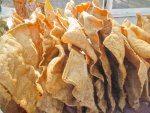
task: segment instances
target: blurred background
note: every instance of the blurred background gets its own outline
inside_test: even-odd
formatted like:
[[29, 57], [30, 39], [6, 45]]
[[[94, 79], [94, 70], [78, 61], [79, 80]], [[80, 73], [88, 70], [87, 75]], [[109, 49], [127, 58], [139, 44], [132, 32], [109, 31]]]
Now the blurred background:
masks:
[[[144, 12], [148, 12], [150, 15], [150, 0], [100, 0], [100, 1], [104, 6], [105, 8], [110, 10], [112, 13], [115, 18], [116, 16], [117, 21], [121, 23], [124, 19], [125, 18], [127, 18], [134, 23], [136, 22], [135, 13], [138, 12], [142, 12], [140, 13], [144, 14]], [[2, 10], [2, 12], [0, 14], [4, 16], [4, 17], [8, 17], [13, 11], [14, 6], [13, 1], [14, 0], [1, 0], [2, 2], [2, 6], [1, 4]], [[51, 3], [55, 9], [58, 7], [62, 9], [64, 9], [66, 4], [69, 0], [50, 0], [51, 2]], [[89, 0], [74, 0], [76, 4], [78, 4], [82, 2], [91, 1]], [[44, 2], [44, 0], [43, 0], [39, 0], [37, 1]], [[29, 1], [33, 1], [35, 0], [31, 0]], [[18, 0], [17, 0], [15, 1], [20, 1]], [[29, 0], [25, 0], [27, 1]]]

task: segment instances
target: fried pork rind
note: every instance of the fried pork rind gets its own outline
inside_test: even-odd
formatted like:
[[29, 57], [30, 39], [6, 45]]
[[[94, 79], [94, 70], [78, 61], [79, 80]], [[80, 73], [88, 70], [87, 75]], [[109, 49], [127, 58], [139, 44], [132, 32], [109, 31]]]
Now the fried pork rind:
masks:
[[24, 21], [22, 17], [20, 16], [19, 16], [15, 11], [12, 16], [13, 27], [17, 26], [16, 25], [24, 23]]
[[73, 0], [69, 0], [71, 1], [67, 3], [64, 11], [64, 15], [67, 17], [70, 17], [77, 18], [78, 14], [77, 10], [75, 6], [75, 4]]
[[62, 27], [64, 27], [64, 29], [67, 29], [69, 25], [68, 20], [64, 17], [63, 16], [63, 15], [60, 9], [57, 9], [57, 16], [60, 23], [61, 23]]
[[[146, 32], [140, 28], [132, 24], [127, 20], [126, 19], [126, 24], [123, 25], [127, 28], [124, 28], [123, 33], [127, 38], [126, 44], [126, 48], [127, 54], [126, 54], [128, 61], [129, 59], [130, 65], [131, 63], [134, 65], [128, 66], [129, 68], [127, 68], [127, 75], [129, 75], [130, 72], [133, 76], [133, 73], [138, 73], [134, 75], [132, 79], [131, 80], [128, 76], [127, 79], [127, 83], [126, 88], [129, 86], [134, 88], [127, 90], [128, 95], [132, 93], [138, 92], [136, 96], [132, 95], [132, 97], [128, 97], [128, 99], [131, 98], [134, 100], [128, 100], [130, 105], [135, 109], [137, 109], [139, 106], [139, 97], [140, 99], [143, 92], [145, 96], [146, 97], [141, 97], [143, 98], [148, 101], [149, 101], [148, 83], [148, 75], [147, 75], [149, 67], [149, 63], [147, 66], [147, 62], [142, 58], [148, 59], [146, 58], [149, 58], [147, 51], [150, 51], [146, 48], [150, 45], [145, 41], [148, 40], [148, 36], [147, 32]], [[133, 85], [135, 80], [136, 80], [137, 80], [136, 85], [137, 86], [136, 89]], [[146, 34], [141, 35], [142, 31], [143, 33], [145, 32]], [[134, 80], [132, 80], [133, 78]], [[143, 52], [144, 51], [146, 52]], [[130, 71], [129, 70], [130, 68]], [[132, 92], [133, 91], [135, 92]], [[135, 98], [132, 98], [133, 97]]]
[[109, 17], [108, 12], [106, 9], [102, 9], [98, 7], [94, 6], [93, 6], [89, 13], [91, 14], [99, 19], [103, 20], [108, 19], [108, 15]]
[[142, 29], [132, 24], [129, 24], [131, 25], [127, 27], [125, 24], [123, 25], [127, 28], [124, 28], [123, 33], [125, 36], [129, 36], [130, 38], [129, 37], [129, 42], [132, 47], [137, 54], [144, 59], [149, 62], [149, 57], [150, 59], [149, 55], [150, 39], [150, 34], [147, 32], [146, 32]]
[[86, 12], [82, 12], [80, 16], [81, 19], [80, 20], [82, 25], [83, 25], [85, 33], [86, 33], [92, 44], [92, 45], [96, 51], [100, 52], [99, 44], [100, 46], [99, 42], [100, 43], [99, 39], [98, 32], [99, 31], [102, 29], [103, 25], [103, 21], [98, 19], [95, 17], [91, 15]]
[[[40, 75], [39, 72], [36, 71], [32, 65], [29, 65], [25, 63], [25, 58], [24, 60], [23, 53], [24, 53], [26, 48], [22, 48], [24, 47], [19, 43], [17, 41], [11, 34], [8, 33], [6, 34], [0, 38], [0, 45], [1, 43], [0, 49], [1, 53], [0, 58], [1, 64], [2, 64], [0, 68], [1, 69], [0, 74], [0, 84], [1, 84], [6, 88], [7, 88], [10, 93], [15, 101], [17, 103], [22, 107], [28, 112], [33, 113], [35, 112], [37, 99], [39, 99], [41, 93], [39, 89], [41, 87], [36, 83]], [[22, 38], [21, 36], [20, 38]]]
[[45, 0], [45, 4], [44, 9], [45, 16], [47, 20], [50, 25], [53, 25], [53, 22], [56, 18], [56, 14], [55, 16], [54, 10], [52, 6], [53, 5], [51, 5], [49, 0]]
[[29, 16], [27, 12], [26, 5], [27, 0], [13, 0], [17, 14], [23, 18], [28, 18]]
[[76, 8], [79, 13], [84, 12], [82, 11], [87, 11], [91, 4], [90, 2], [85, 2], [87, 3], [82, 3], [78, 5], [76, 5]]
[[111, 33], [108, 37], [107, 36], [103, 43], [105, 46], [106, 47], [110, 50], [117, 60], [119, 64], [119, 76], [118, 74], [119, 78], [118, 76], [119, 81], [118, 79], [119, 83], [119, 87], [121, 91], [119, 102], [119, 107], [123, 110], [125, 106], [126, 103], [125, 100], [126, 95], [125, 97], [124, 86], [124, 84], [126, 76], [126, 70], [124, 65], [125, 49], [124, 44], [124, 40], [116, 34]]
[[54, 26], [50, 33], [50, 37], [54, 38], [58, 44], [60, 42], [61, 38], [63, 35], [65, 31], [65, 30], [64, 26], [60, 23], [59, 22], [61, 21], [56, 21], [55, 23], [54, 21]]
[[101, 79], [102, 81], [103, 79], [102, 75], [98, 72], [98, 71], [96, 67], [94, 67], [94, 65], [97, 61], [97, 57], [94, 50], [86, 38], [86, 37], [79, 24], [77, 20], [71, 17], [68, 18], [69, 24], [69, 26], [67, 30], [61, 38], [61, 39], [64, 43], [68, 43], [78, 47], [79, 48], [84, 51], [85, 51], [85, 52], [92, 60], [91, 66], [90, 70], [91, 74]]
[[3, 111], [5, 111], [5, 109], [8, 104], [11, 100], [12, 97], [11, 96], [6, 88], [2, 85], [0, 85], [0, 109]]
[[43, 37], [43, 43], [42, 41], [43, 50], [42, 59], [40, 63], [41, 66], [47, 66], [50, 61], [55, 57], [58, 55], [58, 49], [56, 48], [55, 47], [56, 44], [60, 43], [60, 40], [62, 36], [64, 33], [64, 29], [61, 25], [60, 27], [60, 23], [58, 26], [58, 23], [54, 22], [54, 27], [52, 28], [47, 36]]
[[[149, 33], [145, 31], [141, 28], [137, 26], [132, 24], [129, 20], [125, 20], [123, 24], [123, 26], [131, 30], [135, 33], [137, 38], [145, 41], [149, 43], [150, 43], [150, 33]], [[127, 33], [124, 33], [125, 36], [127, 36]]]
[[[25, 6], [27, 10], [27, 14], [29, 15], [29, 18], [31, 14], [35, 11], [36, 7], [40, 7], [37, 0], [27, 0], [27, 1]], [[42, 8], [41, 7], [41, 9], [42, 9]]]
[[128, 41], [131, 46], [136, 53], [143, 58], [146, 59], [150, 58], [150, 44], [140, 39], [138, 39], [134, 32], [129, 30], [128, 33]]
[[105, 47], [109, 49], [109, 50], [114, 56], [116, 58], [119, 65], [117, 68], [119, 69], [117, 71], [118, 75], [118, 83], [120, 91], [119, 98], [119, 106], [123, 112], [124, 106], [125, 108], [126, 103], [125, 99], [126, 97], [124, 89], [124, 85], [126, 77], [126, 71], [124, 63], [125, 54], [124, 39], [122, 38], [126, 38], [121, 34], [121, 27], [116, 21], [112, 20], [111, 19], [112, 23], [112, 31], [110, 35], [106, 37], [103, 43]]
[[42, 60], [40, 62], [40, 66], [47, 66], [50, 61], [55, 57], [58, 55], [58, 50], [59, 49], [55, 48], [56, 41], [54, 39], [50, 38], [44, 38], [42, 43], [43, 49]]
[[143, 92], [144, 94], [144, 99], [148, 101], [149, 101], [148, 86], [148, 78], [147, 74], [148, 70], [149, 67], [147, 66], [145, 61], [136, 54], [127, 41], [127, 39], [125, 39], [125, 49], [127, 61], [125, 63], [126, 68], [127, 72], [127, 78], [125, 86], [127, 92], [128, 100], [129, 103], [132, 108], [137, 109], [138, 109], [139, 105], [139, 100]]
[[[115, 108], [119, 106], [123, 113], [123, 111], [127, 100], [130, 106], [135, 109], [139, 109], [139, 99], [143, 99], [146, 101], [150, 101], [149, 95], [148, 74], [150, 75], [150, 28], [150, 19], [148, 15], [146, 19], [139, 14], [137, 14], [138, 21], [136, 26], [126, 19], [122, 25], [118, 24], [108, 11], [104, 9], [102, 9], [99, 0], [95, 0], [77, 5], [71, 0], [67, 4], [63, 14], [59, 8], [56, 13], [49, 1], [50, 0], [46, 0], [44, 5], [44, 10], [36, 7], [38, 7], [38, 2], [31, 0], [14, 0], [17, 11], [18, 12], [13, 14], [12, 19], [14, 24], [13, 28], [0, 38], [0, 99], [0, 104], [4, 112], [11, 112], [10, 108], [12, 108], [14, 103], [16, 103], [15, 109], [20, 106], [21, 110], [24, 109], [28, 113], [40, 113], [44, 112], [49, 113], [64, 113], [75, 112], [82, 113], [115, 112]], [[28, 10], [35, 10], [29, 18]], [[30, 7], [28, 3], [35, 3], [34, 7]], [[22, 111], [11, 111], [13, 112], [20, 112]]]
[[62, 113], [64, 105], [65, 104], [60, 101], [53, 98], [52, 97], [52, 96], [45, 92], [42, 96], [42, 98], [38, 101], [37, 106], [40, 111], [48, 113]]
[[97, 18], [101, 20], [103, 20], [103, 24], [104, 26], [100, 32], [100, 33], [103, 37], [104, 38], [108, 36], [111, 32], [112, 28], [112, 23], [110, 19], [111, 17], [112, 19], [112, 17], [109, 12], [105, 9], [100, 9], [102, 8], [96, 7], [94, 4], [92, 8], [91, 9], [91, 10], [88, 11], [88, 12]]
[[143, 24], [143, 18], [141, 14], [137, 13], [136, 15], [137, 19], [137, 21], [136, 25], [142, 28]]
[[[112, 74], [109, 62], [105, 52], [105, 49], [102, 43], [103, 38], [104, 36], [105, 37], [110, 34], [111, 30], [111, 23], [109, 19], [108, 18], [108, 14], [107, 10], [101, 9], [98, 7], [94, 5], [94, 4], [93, 2], [93, 7], [88, 12], [94, 16], [96, 18], [94, 19], [93, 17], [93, 21], [91, 18], [91, 23], [90, 21], [89, 22], [89, 25], [85, 26], [84, 27], [85, 31], [90, 38], [93, 46], [94, 46], [95, 49], [95, 45], [97, 45], [96, 50], [100, 53], [100, 57], [99, 57], [102, 63], [103, 68], [106, 75], [106, 76], [108, 83], [108, 94], [110, 101], [110, 102], [112, 109], [110, 110], [114, 111], [115, 106], [115, 102], [112, 95], [111, 82], [111, 74]], [[84, 25], [88, 24], [88, 20], [89, 20], [90, 20], [89, 18], [87, 19], [87, 16], [85, 16], [84, 23]], [[98, 31], [100, 31], [103, 37], [98, 37]], [[86, 32], [86, 29], [88, 29], [88, 32]], [[93, 24], [97, 22], [98, 22], [97, 24]], [[92, 25], [93, 25], [93, 27], [89, 27]], [[93, 41], [95, 38], [95, 42]], [[92, 18], [92, 16], [90, 17]], [[96, 40], [97, 38], [97, 42]]]
[[62, 78], [66, 83], [71, 84], [74, 86], [72, 93], [73, 95], [76, 99], [77, 103], [81, 106], [89, 107], [87, 113], [98, 113], [98, 110], [95, 104], [94, 99], [94, 93], [93, 89], [92, 80], [88, 73], [86, 61], [83, 55], [76, 50], [75, 49], [71, 49], [68, 60], [67, 61], [63, 74]]
[[[102, 44], [101, 40], [99, 39], [98, 32], [99, 31], [103, 28], [103, 21], [93, 16], [88, 14], [89, 13], [83, 12], [81, 14], [80, 20], [84, 27], [85, 32], [89, 38], [94, 48], [98, 53], [99, 51], [100, 56], [101, 57], [99, 57], [102, 63], [103, 68], [107, 78], [108, 82], [108, 95], [110, 99], [112, 106], [112, 111], [113, 111], [115, 107], [115, 103], [111, 93], [112, 92], [111, 85], [111, 72], [110, 65], [105, 52], [104, 46]], [[100, 38], [102, 38], [101, 36]]]
[[149, 33], [150, 33], [150, 23], [149, 19], [142, 17], [142, 15], [141, 14], [137, 14], [137, 26], [138, 26], [144, 30], [145, 31]]
[[55, 46], [62, 35], [63, 33], [61, 28], [60, 30], [60, 28], [56, 26], [56, 28], [54, 25], [54, 27], [50, 32], [49, 36], [44, 38], [43, 39], [42, 45], [43, 49], [42, 59], [40, 63], [40, 66], [47, 66], [50, 61], [55, 57], [57, 56], [59, 52], [57, 48]]
[[97, 98], [98, 106], [102, 111], [102, 112], [106, 113], [108, 108], [107, 105], [107, 101], [105, 100], [105, 96], [104, 83], [103, 83], [99, 80], [97, 80], [94, 85], [96, 89], [94, 90], [96, 90], [96, 94]]
[[[23, 53], [23, 57], [24, 57], [26, 63], [35, 67], [37, 67], [42, 56], [42, 39], [40, 38], [40, 34], [39, 34], [37, 26], [33, 24], [29, 23], [24, 23], [26, 24], [22, 24], [13, 29], [11, 29], [11, 30], [7, 32], [11, 34], [16, 38], [17, 42], [18, 42], [22, 45], [25, 50]], [[24, 43], [25, 42], [27, 43]], [[33, 59], [35, 60], [32, 60]]]
[[147, 32], [140, 28], [136, 26], [131, 26], [131, 30], [138, 36], [136, 37], [149, 43], [150, 43], [150, 33]]
[[75, 99], [72, 94], [71, 91], [72, 93], [73, 86], [64, 82], [62, 78], [63, 68], [65, 65], [66, 57], [63, 49], [61, 45], [59, 45], [55, 46], [59, 49], [59, 55], [51, 60], [49, 64], [48, 65], [47, 70], [47, 74], [46, 87], [47, 91], [51, 94], [53, 98], [57, 99], [67, 104], [68, 105], [76, 105]]
[[[44, 49], [43, 60], [41, 63], [42, 66], [43, 64], [47, 67], [46, 88], [46, 89], [50, 94], [52, 97], [67, 104], [68, 105], [75, 105], [74, 98], [70, 92], [72, 91], [72, 85], [68, 84], [67, 84], [63, 81], [61, 77], [63, 72], [63, 68], [65, 64], [67, 57], [65, 54], [63, 47], [60, 43], [60, 39], [64, 32], [64, 30], [63, 28], [58, 21], [53, 21], [54, 25], [53, 24], [53, 29], [51, 29], [49, 36], [49, 37], [44, 39], [45, 44], [43, 44]], [[71, 95], [67, 96], [65, 96], [69, 94]], [[47, 63], [48, 62], [50, 63]]]

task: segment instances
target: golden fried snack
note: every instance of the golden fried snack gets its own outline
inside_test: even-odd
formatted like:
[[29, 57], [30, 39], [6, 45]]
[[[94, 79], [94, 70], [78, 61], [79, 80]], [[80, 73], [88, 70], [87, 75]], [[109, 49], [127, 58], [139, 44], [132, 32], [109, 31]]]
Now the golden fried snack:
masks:
[[121, 26], [112, 16], [108, 10], [102, 9], [99, 0], [94, 0], [91, 2], [81, 3], [77, 5], [71, 0], [67, 4], [63, 12], [59, 8], [55, 11], [49, 0], [45, 0], [42, 8], [38, 6], [39, 2], [35, 0], [14, 0], [17, 11], [12, 16], [13, 27], [3, 35], [0, 39], [0, 107], [4, 112], [8, 113], [12, 112], [19, 113], [25, 112], [30, 113], [99, 113], [99, 112], [110, 113], [116, 112], [118, 109], [123, 112], [126, 105], [128, 105], [135, 110], [139, 109], [141, 99], [150, 103], [149, 91], [150, 71], [150, 19], [148, 14], [147, 18], [143, 17], [139, 14], [137, 14], [137, 25], [135, 25], [127, 19], [125, 19]]
[[142, 15], [140, 14], [135, 15], [137, 16], [137, 26], [138, 26], [144, 30], [145, 31], [149, 33], [150, 33], [150, 28], [149, 30], [150, 26], [150, 22], [149, 19], [142, 17]]
[[76, 5], [76, 8], [79, 13], [84, 12], [82, 11], [87, 11], [91, 4], [90, 2], [85, 2], [87, 3], [82, 3], [78, 5]]
[[7, 89], [2, 85], [0, 85], [0, 107], [3, 112], [6, 110], [6, 106], [8, 105], [12, 98]]
[[53, 97], [49, 94], [45, 92], [44, 94], [43, 92], [42, 98], [38, 101], [37, 106], [38, 109], [43, 112], [50, 113], [62, 113], [64, 105], [65, 104], [60, 101], [56, 99], [52, 98]]
[[74, 87], [70, 84], [65, 83], [62, 78], [63, 71], [63, 67], [64, 68], [67, 57], [66, 57], [63, 49], [61, 45], [56, 45], [56, 47], [57, 47], [59, 51], [59, 55], [51, 60], [48, 65], [47, 68], [47, 75], [46, 86], [47, 92], [51, 94], [53, 98], [57, 99], [63, 102], [68, 105], [76, 105], [75, 99], [74, 98], [71, 92], [72, 92], [73, 88]]
[[125, 38], [121, 32], [121, 27], [115, 20], [111, 19], [112, 25], [112, 30], [109, 36], [106, 37], [103, 43], [105, 47], [109, 49], [109, 50], [113, 55], [116, 59], [118, 64], [120, 65], [117, 66], [118, 70], [117, 68], [118, 78], [118, 84], [120, 91], [119, 98], [119, 102], [118, 104], [121, 110], [123, 111], [124, 108], [126, 104], [125, 99], [126, 97], [124, 89], [124, 85], [126, 77], [126, 71], [124, 63], [125, 53], [125, 49], [124, 38]]
[[100, 108], [102, 112], [106, 113], [108, 109], [107, 102], [105, 98], [105, 92], [104, 87], [104, 83], [99, 80], [97, 80], [94, 84], [94, 85], [96, 89], [94, 90], [96, 90], [96, 94], [98, 103], [98, 107]]
[[112, 89], [111, 88], [111, 71], [109, 62], [104, 49], [104, 46], [103, 46], [100, 38], [103, 38], [98, 36], [98, 31], [102, 30], [103, 26], [104, 28], [103, 23], [103, 21], [97, 18], [92, 15], [87, 14], [89, 13], [83, 12], [81, 14], [80, 20], [84, 27], [84, 30], [87, 35], [89, 38], [91, 42], [94, 49], [99, 52], [100, 56], [99, 57], [102, 63], [102, 65], [104, 69], [105, 74], [107, 78], [108, 84], [108, 95], [110, 99], [112, 106], [112, 111], [113, 111], [115, 107], [115, 103], [113, 98], [111, 94]]
[[134, 32], [130, 31], [128, 31], [128, 40], [131, 46], [136, 53], [143, 58], [146, 59], [150, 58], [150, 53], [149, 55], [150, 49], [150, 44], [140, 39], [138, 39]]
[[[147, 74], [148, 70], [148, 66], [146, 65], [146, 61], [145, 61], [136, 54], [129, 44], [125, 38], [125, 45], [126, 55], [127, 61], [125, 65], [126, 66], [127, 74], [127, 78], [126, 83], [125, 85], [128, 97], [128, 101], [131, 107], [135, 109], [138, 109], [139, 105], [139, 99], [140, 99], [143, 92], [144, 90], [144, 96], [145, 94], [144, 99], [145, 97], [147, 101], [149, 101], [148, 90], [148, 76]], [[135, 82], [136, 80], [136, 84], [135, 86]]]
[[36, 109], [36, 103], [40, 96], [42, 92], [41, 93], [40, 84], [39, 86], [36, 82], [38, 79], [40, 75], [39, 72], [36, 71], [32, 65], [26, 63], [26, 61], [23, 56], [24, 51], [25, 53], [25, 48], [19, 43], [16, 40], [12, 35], [8, 33], [3, 36], [0, 41], [1, 47], [0, 49], [2, 54], [1, 53], [0, 60], [3, 64], [0, 69], [1, 69], [0, 82], [4, 87], [6, 87], [12, 96], [12, 97], [15, 101], [15, 102], [25, 109], [27, 112], [34, 113]]
[[118, 71], [119, 70], [118, 74], [119, 72], [118, 78], [120, 90], [121, 90], [120, 93], [119, 106], [121, 109], [122, 111], [124, 108], [126, 103], [125, 101], [126, 95], [125, 97], [124, 84], [126, 76], [126, 70], [124, 64], [125, 52], [124, 41], [121, 36], [116, 35], [118, 34], [112, 33], [107, 37], [106, 37], [103, 43], [105, 46], [106, 47], [110, 50], [117, 60], [118, 64], [119, 62], [119, 66], [118, 69], [119, 67]]
[[98, 77], [99, 78], [103, 80], [103, 78], [99, 72], [98, 71], [96, 67], [94, 67], [94, 65], [97, 61], [97, 57], [95, 53], [93, 48], [92, 48], [90, 44], [86, 38], [86, 37], [79, 24], [77, 20], [71, 17], [69, 17], [68, 20], [70, 25], [69, 26], [67, 30], [64, 34], [61, 39], [64, 43], [69, 43], [78, 47], [82, 50], [86, 52], [85, 53], [92, 59], [92, 62], [90, 70], [91, 74]]
[[[34, 65], [32, 66], [37, 67], [41, 56], [42, 54], [42, 45], [40, 35], [38, 31], [38, 27], [37, 29], [36, 25], [30, 23], [24, 24], [18, 26], [14, 28], [7, 32], [11, 34], [16, 38], [17, 42], [19, 42], [23, 47], [24, 49], [25, 47], [25, 50], [23, 54], [24, 59], [25, 57], [25, 61], [27, 64]], [[24, 43], [25, 42], [27, 43]], [[33, 59], [35, 60], [32, 60]]]
[[89, 74], [88, 74], [86, 61], [83, 55], [77, 51], [73, 49], [71, 49], [68, 60], [67, 61], [62, 77], [62, 78], [66, 83], [71, 84], [74, 86], [72, 93], [74, 97], [75, 97], [77, 102], [80, 106], [84, 106], [88, 107], [88, 109], [87, 113], [98, 113], [98, 110], [96, 106], [95, 107], [94, 96], [93, 87], [91, 78]]
[[86, 34], [90, 40], [92, 44], [92, 45], [96, 51], [100, 52], [100, 51], [99, 44], [100, 46], [99, 42], [100, 43], [99, 39], [98, 32], [99, 31], [103, 28], [103, 21], [98, 19], [92, 15], [91, 15], [86, 12], [82, 12], [80, 16], [80, 23], [83, 25], [84, 29], [84, 30]]
[[71, 1], [67, 3], [65, 9], [64, 10], [64, 14], [66, 17], [70, 17], [77, 18], [78, 14], [77, 10], [75, 6], [75, 4], [73, 0], [69, 0]]
[[24, 17], [24, 19], [29, 17], [28, 13], [27, 12], [26, 6], [27, 0], [13, 0], [17, 14], [21, 16], [23, 19]]
[[[124, 26], [124, 27], [129, 29], [133, 31], [136, 35], [136, 37], [149, 43], [150, 43], [150, 33], [147, 32], [141, 28], [137, 26], [132, 24], [129, 20], [125, 20], [122, 26]], [[127, 36], [127, 32], [126, 34], [124, 30], [124, 35]]]

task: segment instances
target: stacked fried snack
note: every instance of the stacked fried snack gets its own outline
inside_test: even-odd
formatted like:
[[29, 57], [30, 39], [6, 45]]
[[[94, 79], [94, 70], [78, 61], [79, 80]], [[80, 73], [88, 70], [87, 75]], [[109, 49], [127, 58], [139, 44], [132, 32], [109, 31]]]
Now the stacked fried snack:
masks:
[[44, 13], [38, 8], [33, 12], [29, 19], [24, 19], [15, 12], [12, 16], [13, 24], [14, 24], [13, 28], [3, 35], [0, 39], [0, 101], [1, 109], [5, 111], [9, 103], [13, 101], [28, 113], [100, 113], [98, 112], [111, 113], [116, 111], [114, 110], [119, 108], [122, 112], [127, 103], [136, 111], [139, 107], [139, 100], [142, 99], [148, 102], [150, 101], [149, 94], [149, 80], [150, 72], [149, 74], [150, 60], [150, 17], [144, 18], [139, 14], [137, 16], [138, 18], [137, 25], [132, 24], [129, 20], [125, 20], [122, 25], [119, 25], [107, 10], [100, 8], [100, 4], [95, 0], [77, 5], [71, 0], [67, 4], [63, 14], [59, 8], [55, 11], [48, 0], [45, 0]]

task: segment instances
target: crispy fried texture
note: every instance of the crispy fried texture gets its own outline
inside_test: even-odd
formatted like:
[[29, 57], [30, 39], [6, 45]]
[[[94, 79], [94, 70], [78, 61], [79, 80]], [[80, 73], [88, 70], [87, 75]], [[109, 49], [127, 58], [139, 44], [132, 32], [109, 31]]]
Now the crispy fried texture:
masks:
[[[93, 87], [91, 78], [88, 73], [87, 68], [86, 60], [85, 60], [83, 55], [77, 51], [73, 49], [71, 49], [68, 60], [67, 61], [63, 74], [63, 80], [67, 83], [72, 84], [74, 87], [72, 93], [74, 97], [75, 97], [77, 102], [80, 106], [84, 106], [88, 107], [88, 109], [87, 113], [98, 113], [97, 107], [95, 106], [94, 97]], [[84, 93], [83, 91], [84, 89]]]
[[[17, 11], [12, 16], [13, 27], [0, 38], [0, 107], [4, 112], [8, 112], [47, 113], [97, 113], [102, 112], [107, 113], [111, 113], [115, 112], [115, 108], [119, 108], [123, 112], [127, 103], [132, 108], [136, 110], [140, 107], [140, 99], [150, 102], [149, 93], [150, 69], [150, 17], [145, 18], [141, 14], [137, 14], [137, 24], [135, 25], [127, 19], [125, 19], [121, 26], [111, 15], [109, 11], [101, 8], [101, 3], [97, 0], [76, 5], [74, 1], [70, 0], [66, 5], [63, 13], [59, 8], [55, 11], [49, 0], [44, 0], [43, 9], [37, 8], [38, 4], [36, 0], [23, 1], [19, 0], [14, 0]], [[25, 7], [31, 3], [37, 3], [33, 9], [29, 6]], [[33, 14], [28, 13], [30, 9]]]
[[42, 96], [42, 98], [38, 101], [37, 106], [40, 111], [48, 113], [62, 113], [63, 109], [64, 103], [63, 103], [60, 101], [56, 99], [52, 98], [53, 97], [49, 94], [45, 92]]
[[36, 82], [37, 81], [39, 76], [39, 72], [37, 72], [31, 64], [27, 64], [25, 59], [23, 56], [24, 51], [25, 53], [25, 48], [18, 42], [16, 40], [11, 34], [7, 34], [2, 37], [0, 42], [1, 44], [1, 49], [0, 47], [1, 53], [0, 60], [3, 65], [1, 65], [1, 73], [3, 73], [0, 77], [0, 83], [5, 87], [6, 87], [12, 96], [16, 103], [20, 104], [20, 106], [24, 108], [27, 112], [33, 113], [35, 112], [37, 99], [40, 97], [40, 93], [42, 93], [38, 90], [38, 86]]
[[120, 91], [119, 98], [119, 106], [123, 112], [123, 110], [126, 104], [125, 99], [126, 97], [124, 89], [124, 84], [126, 77], [126, 71], [124, 63], [125, 53], [124, 37], [121, 33], [121, 28], [119, 24], [114, 20], [110, 20], [112, 21], [112, 30], [109, 36], [106, 37], [103, 43], [105, 47], [109, 49], [109, 51], [113, 54], [117, 61], [117, 63], [120, 65], [116, 68], [118, 68], [118, 83]]
[[29, 16], [27, 12], [26, 5], [27, 0], [13, 0], [17, 14], [21, 16], [23, 18], [28, 18]]

